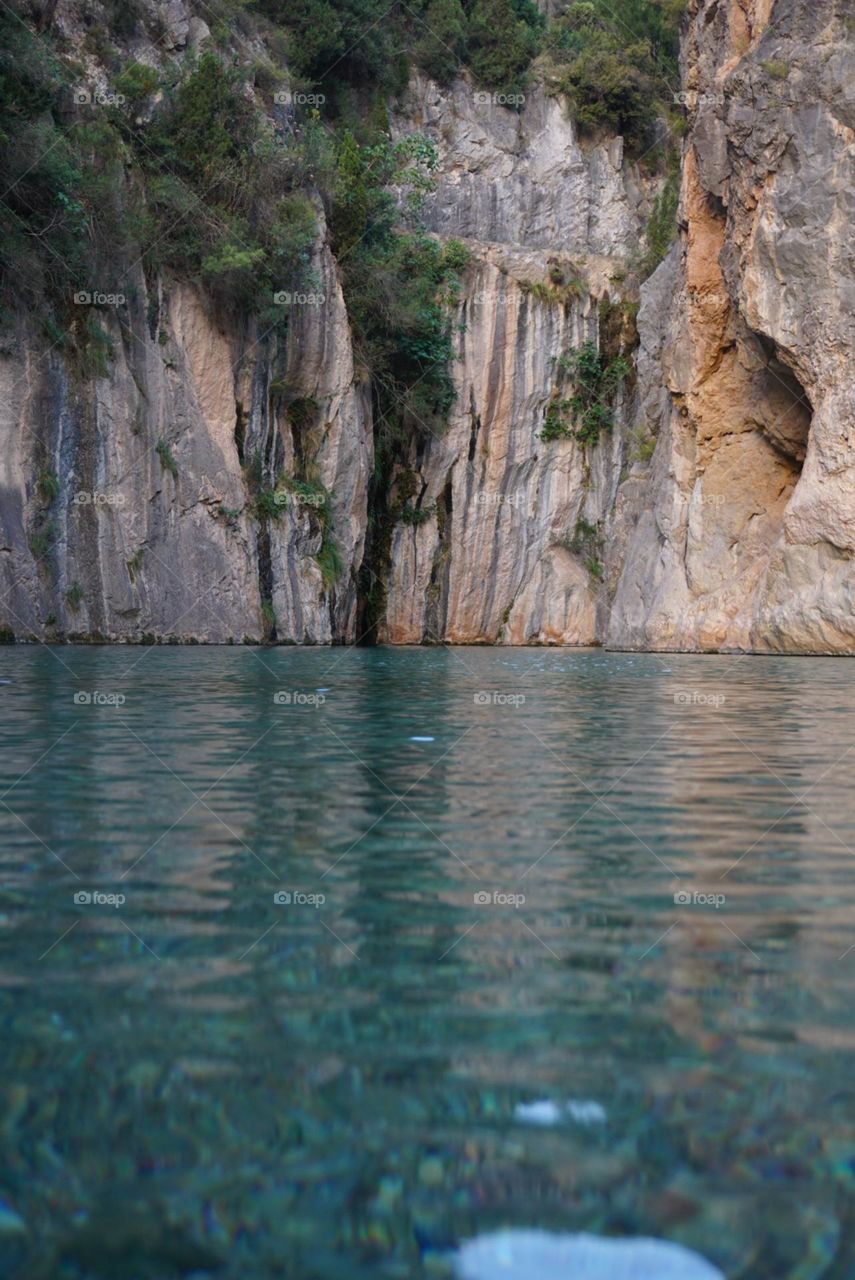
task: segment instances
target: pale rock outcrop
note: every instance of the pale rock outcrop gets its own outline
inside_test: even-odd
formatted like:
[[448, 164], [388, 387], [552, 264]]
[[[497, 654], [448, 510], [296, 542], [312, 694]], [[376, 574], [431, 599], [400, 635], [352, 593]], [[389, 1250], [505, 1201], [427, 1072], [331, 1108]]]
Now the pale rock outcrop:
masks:
[[393, 536], [384, 637], [395, 644], [439, 640], [455, 643], [592, 643], [596, 636], [596, 607], [600, 584], [571, 546], [580, 518], [595, 526], [608, 509], [611, 453], [620, 443], [605, 441], [593, 462], [575, 440], [540, 441], [545, 411], [556, 380], [554, 361], [563, 351], [597, 335], [597, 303], [589, 298], [570, 307], [540, 300], [522, 285], [533, 261], [491, 250], [469, 272], [461, 310], [454, 372], [457, 395], [449, 426], [412, 457], [421, 508], [433, 513], [421, 524], [398, 523]]
[[446, 91], [416, 76], [397, 132], [420, 130], [435, 141], [439, 158], [435, 193], [425, 202], [423, 215], [428, 228], [438, 235], [463, 239], [472, 255], [454, 325], [456, 348], [452, 371], [457, 396], [446, 431], [414, 446], [408, 466], [415, 478], [416, 507], [428, 515], [421, 523], [398, 523], [393, 534], [387, 582], [387, 606], [379, 637], [393, 643], [594, 644], [605, 599], [596, 555], [581, 550], [575, 534], [580, 522], [593, 529], [602, 526], [615, 500], [622, 448], [619, 436], [607, 436], [593, 449], [572, 440], [540, 440], [547, 406], [563, 389], [555, 362], [570, 349], [599, 338], [598, 301], [619, 296], [614, 280], [640, 245], [651, 193], [624, 158], [620, 139], [583, 148], [561, 102], [535, 85], [519, 112], [502, 105], [462, 80]]
[[438, 155], [437, 187], [421, 210], [427, 228], [442, 236], [574, 255], [627, 256], [639, 243], [647, 195], [631, 165], [625, 164], [621, 138], [583, 148], [561, 97], [548, 95], [540, 83], [528, 87], [523, 105], [503, 105], [500, 95], [479, 90], [467, 80], [459, 79], [446, 89], [415, 74], [392, 129], [399, 135], [418, 131], [434, 141]]
[[351, 642], [357, 639], [356, 572], [362, 563], [367, 523], [368, 486], [373, 466], [373, 445], [370, 385], [355, 372], [348, 319], [335, 262], [326, 244], [317, 246], [313, 266], [313, 292], [302, 296], [323, 298], [323, 303], [293, 305], [284, 378], [291, 398], [305, 403], [305, 419], [299, 427], [279, 427], [284, 473], [297, 474], [301, 456], [311, 458], [310, 471], [330, 495], [331, 529], [344, 569], [333, 590], [327, 592], [316, 556], [321, 551], [322, 535], [313, 507], [293, 500], [270, 530], [273, 607], [279, 636], [305, 643]]
[[[0, 356], [0, 628], [21, 638], [73, 637], [119, 641], [168, 640], [223, 643], [261, 640], [271, 626], [261, 604], [270, 600], [279, 638], [305, 644], [355, 639], [355, 574], [361, 564], [372, 453], [370, 407], [365, 390], [354, 385], [350, 336], [335, 265], [322, 237], [316, 251], [317, 303], [295, 304], [283, 353], [271, 333], [244, 333], [195, 288], [176, 282], [162, 283], [150, 294], [141, 273], [122, 285], [124, 302], [99, 308], [98, 318], [111, 344], [103, 373], [81, 384], [70, 377], [58, 351], [21, 324], [16, 340]], [[296, 502], [283, 505], [277, 519], [258, 516], [246, 469], [256, 458], [267, 483], [296, 472], [295, 441], [299, 436], [300, 466], [331, 493], [328, 535], [337, 545], [343, 570], [337, 582], [325, 584], [316, 560], [322, 538], [318, 508]], [[310, 404], [312, 421], [294, 428], [288, 408], [300, 395]]]
[[610, 569], [619, 582], [604, 639], [614, 647], [850, 653], [855, 647], [852, 556], [855, 527], [855, 403], [851, 374], [855, 265], [851, 252], [855, 163], [854, 53], [843, 18], [831, 3], [772, 5], [769, 1], [692, 2], [685, 49], [687, 89], [699, 96], [683, 165], [681, 243], [647, 287], [640, 317], [642, 412], [659, 441], [647, 476], [634, 475], [621, 493], [610, 539]]
[[0, 453], [4, 460], [2, 515], [4, 555], [0, 561], [0, 620], [18, 635], [50, 638], [54, 634], [111, 639], [202, 638], [218, 641], [261, 633], [259, 595], [254, 585], [252, 536], [245, 517], [234, 531], [217, 517], [218, 508], [243, 506], [241, 474], [234, 438], [234, 391], [230, 380], [233, 351], [192, 290], [176, 285], [159, 303], [159, 332], [168, 336], [163, 345], [152, 339], [136, 280], [124, 303], [98, 314], [112, 347], [105, 373], [81, 386], [71, 381], [56, 350], [26, 331], [2, 360], [3, 385]]

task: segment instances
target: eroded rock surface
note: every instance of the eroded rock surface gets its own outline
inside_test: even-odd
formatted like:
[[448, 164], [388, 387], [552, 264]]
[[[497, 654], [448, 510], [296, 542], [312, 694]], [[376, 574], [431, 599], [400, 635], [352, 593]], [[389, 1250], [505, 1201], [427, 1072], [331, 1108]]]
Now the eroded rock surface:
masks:
[[[609, 340], [601, 312], [620, 304], [622, 282], [645, 247], [644, 230], [661, 179], [643, 178], [618, 139], [582, 142], [561, 101], [535, 86], [517, 111], [461, 80], [446, 90], [417, 75], [392, 122], [394, 133], [424, 132], [438, 147], [437, 185], [423, 212], [430, 232], [463, 240], [472, 253], [455, 322], [454, 404], [446, 430], [421, 437], [390, 484], [412, 495], [384, 550], [377, 635], [393, 643], [604, 644], [618, 648], [844, 653], [855, 652], [852, 557], [855, 550], [855, 396], [851, 368], [855, 321], [855, 33], [846, 5], [823, 0], [689, 0], [683, 59], [691, 126], [683, 145], [679, 236], [666, 260], [642, 288], [633, 374], [610, 403], [615, 428], [587, 447], [574, 438], [541, 440], [546, 415], [572, 391], [560, 362], [569, 349]], [[0, 628], [4, 638], [352, 643], [364, 628], [356, 583], [364, 581], [373, 457], [371, 387], [355, 364], [339, 273], [322, 224], [313, 259], [317, 305], [293, 307], [287, 340], [219, 313], [204, 293], [178, 280], [147, 281], [138, 270], [119, 283], [127, 301], [97, 313], [113, 352], [99, 376], [83, 378], [26, 316], [0, 353]], [[207, 28], [176, 0], [164, 18], [165, 40], [178, 55], [207, 41]], [[329, 499], [322, 513], [292, 486], [274, 515], [258, 499], [282, 481], [307, 476]], [[57, 21], [97, 83], [75, 8], [59, 6]], [[629, 350], [633, 334], [620, 332], [616, 350]]]
[[853, 332], [852, 188], [855, 153], [852, 32], [839, 6], [822, 1], [812, 4], [731, 2], [691, 4], [686, 86], [698, 99], [682, 172], [682, 240], [648, 286], [640, 318], [642, 411], [659, 441], [648, 475], [631, 479], [619, 498], [611, 546], [617, 589], [604, 640], [619, 647], [850, 653], [855, 645], [852, 560], [855, 481], [853, 446], [855, 406], [850, 369]]
[[[125, 286], [126, 303], [98, 314], [113, 347], [106, 373], [83, 384], [71, 380], [59, 353], [24, 327], [0, 361], [0, 624], [21, 638], [77, 637], [121, 641], [243, 642], [269, 635], [272, 607], [278, 638], [305, 644], [355, 639], [355, 573], [361, 563], [372, 452], [370, 406], [366, 390], [355, 381], [349, 329], [335, 263], [321, 239], [316, 252], [317, 305], [296, 307], [284, 351], [270, 333], [241, 333], [195, 288], [172, 281], [152, 297], [141, 274]], [[275, 518], [260, 518], [256, 490], [296, 471], [295, 451], [303, 464], [331, 494], [331, 527], [344, 566], [336, 584], [325, 583], [317, 559], [323, 537], [317, 507], [287, 494]], [[295, 424], [293, 406], [299, 398], [303, 412]]]
[[453, 373], [457, 396], [447, 431], [413, 450], [409, 463], [418, 508], [430, 514], [421, 524], [398, 523], [392, 539], [385, 621], [379, 635], [390, 642], [595, 644], [604, 600], [596, 545], [580, 546], [577, 529], [601, 529], [615, 500], [622, 447], [617, 435], [588, 450], [573, 439], [540, 440], [549, 402], [565, 393], [556, 362], [569, 350], [599, 339], [599, 303], [619, 296], [613, 282], [640, 243], [651, 194], [624, 158], [620, 139], [584, 149], [560, 102], [535, 89], [519, 113], [490, 101], [462, 81], [446, 92], [418, 77], [411, 88], [406, 121], [435, 139], [440, 159], [437, 188], [424, 209], [428, 226], [438, 234], [464, 240], [473, 256], [455, 324], [458, 335]]

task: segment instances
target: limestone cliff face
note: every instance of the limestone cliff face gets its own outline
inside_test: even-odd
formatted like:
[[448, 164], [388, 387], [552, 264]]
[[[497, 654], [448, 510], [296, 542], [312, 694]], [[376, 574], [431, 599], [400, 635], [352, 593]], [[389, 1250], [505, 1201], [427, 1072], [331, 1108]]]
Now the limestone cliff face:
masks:
[[[269, 638], [308, 644], [356, 640], [356, 579], [364, 547], [373, 446], [369, 391], [355, 374], [348, 318], [320, 207], [310, 291], [291, 304], [286, 339], [277, 336], [277, 326], [246, 324], [217, 308], [205, 293], [178, 279], [147, 279], [138, 263], [128, 271], [116, 267], [115, 292], [93, 312], [110, 345], [99, 369], [84, 376], [73, 360], [26, 315], [0, 351], [0, 635], [6, 638], [235, 643]], [[156, 44], [136, 38], [126, 54], [156, 65], [161, 56], [191, 57], [210, 44], [210, 30], [185, 0], [151, 8], [162, 35]], [[52, 6], [52, 26], [75, 55], [85, 84], [103, 92], [111, 87], [86, 38], [86, 7], [72, 0]], [[283, 477], [310, 477], [315, 490], [329, 494], [328, 511], [299, 489], [277, 486]], [[325, 538], [337, 547], [341, 571], [326, 582], [318, 559]], [[261, 43], [243, 35], [240, 56], [264, 53]], [[258, 501], [277, 493], [273, 510]]]
[[594, 644], [603, 598], [596, 557], [574, 539], [579, 525], [601, 528], [615, 501], [622, 445], [617, 435], [588, 450], [574, 440], [540, 440], [548, 405], [562, 391], [557, 361], [570, 349], [599, 340], [599, 303], [618, 296], [614, 283], [639, 245], [650, 195], [624, 158], [620, 139], [584, 150], [560, 102], [536, 89], [516, 113], [461, 81], [446, 92], [419, 78], [413, 83], [402, 129], [415, 127], [435, 140], [439, 154], [438, 187], [423, 211], [430, 230], [465, 241], [473, 257], [455, 323], [457, 338], [453, 373], [457, 395], [447, 431], [413, 453], [408, 463], [423, 523], [397, 525], [393, 535], [382, 638], [394, 642]]
[[[18, 637], [224, 642], [258, 640], [271, 630], [261, 604], [271, 602], [279, 637], [304, 644], [354, 638], [356, 600], [352, 572], [361, 562], [372, 451], [370, 409], [365, 391], [354, 379], [349, 330], [335, 264], [321, 240], [314, 264], [318, 304], [295, 306], [284, 351], [270, 332], [243, 332], [195, 289], [176, 281], [162, 281], [153, 292], [140, 272], [123, 284], [125, 303], [98, 313], [113, 347], [104, 375], [83, 382], [74, 378], [61, 354], [23, 324], [0, 362], [0, 623]], [[332, 527], [345, 566], [337, 584], [326, 587], [316, 557], [323, 539], [317, 508], [286, 493], [275, 519], [259, 516], [246, 471], [257, 470], [257, 487], [295, 470], [295, 451], [332, 496]], [[297, 424], [288, 409], [298, 397], [304, 409]]]
[[852, 180], [855, 161], [855, 58], [850, 17], [829, 0], [806, 4], [766, 0], [693, 0], [685, 49], [686, 81], [693, 118], [682, 169], [682, 239], [645, 290], [640, 319], [640, 422], [659, 437], [649, 469], [636, 468], [619, 496], [610, 542], [610, 572], [617, 589], [603, 640], [618, 647], [849, 653], [855, 648], [852, 557], [855, 514], [855, 403], [850, 366], [853, 334]]
[[[633, 374], [610, 401], [615, 427], [594, 445], [541, 437], [547, 415], [572, 392], [561, 356], [589, 341], [628, 351], [635, 337], [621, 302], [622, 283], [640, 255], [657, 179], [643, 179], [616, 139], [583, 145], [561, 102], [535, 86], [517, 111], [459, 81], [446, 91], [417, 75], [392, 121], [395, 133], [425, 132], [438, 147], [437, 184], [423, 211], [430, 232], [465, 241], [472, 255], [455, 319], [454, 403], [446, 430], [422, 437], [390, 484], [410, 497], [384, 551], [379, 638], [389, 642], [604, 644], [618, 648], [840, 653], [855, 651], [855, 391], [853, 387], [855, 96], [855, 31], [847, 6], [826, 0], [689, 0], [683, 58], [690, 127], [683, 146], [679, 236], [665, 262], [642, 288]], [[147, 280], [138, 268], [119, 284], [126, 301], [98, 312], [113, 354], [98, 376], [81, 379], [71, 359], [25, 315], [0, 353], [0, 634], [19, 638], [148, 641], [351, 643], [361, 634], [357, 585], [366, 550], [373, 457], [371, 388], [355, 367], [347, 312], [322, 219], [313, 262], [313, 303], [292, 305], [287, 339], [221, 314], [206, 295], [181, 280]], [[163, 38], [173, 53], [203, 45], [210, 33], [181, 0], [173, 0]], [[308, 476], [330, 496], [322, 514], [299, 489], [289, 489], [273, 514], [258, 501], [283, 477]], [[56, 19], [73, 42], [79, 23], [75, 6], [59, 4]], [[323, 554], [333, 541], [342, 564], [333, 574]]]

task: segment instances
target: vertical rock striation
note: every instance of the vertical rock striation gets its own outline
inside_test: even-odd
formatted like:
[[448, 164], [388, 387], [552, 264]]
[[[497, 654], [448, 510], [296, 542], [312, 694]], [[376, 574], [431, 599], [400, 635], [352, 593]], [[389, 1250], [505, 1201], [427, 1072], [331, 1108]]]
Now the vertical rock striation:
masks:
[[[57, 351], [21, 322], [14, 344], [0, 358], [0, 625], [20, 638], [69, 638], [119, 641], [238, 642], [259, 640], [271, 631], [270, 606], [278, 638], [303, 644], [355, 640], [355, 576], [362, 558], [372, 446], [370, 405], [366, 389], [355, 382], [349, 329], [336, 267], [322, 236], [316, 249], [314, 304], [294, 305], [285, 349], [272, 333], [243, 330], [218, 313], [199, 290], [172, 280], [149, 287], [141, 274], [126, 287], [126, 303], [99, 314], [113, 348], [104, 376], [75, 380]], [[307, 472], [331, 494], [329, 528], [324, 532], [317, 507], [284, 490], [273, 516], [261, 514], [248, 473], [263, 487], [283, 473]], [[316, 558], [325, 535], [335, 541], [342, 570], [335, 582], [325, 581]]]
[[614, 647], [837, 653], [855, 648], [852, 557], [855, 510], [855, 403], [850, 366], [855, 261], [851, 255], [855, 108], [851, 18], [829, 0], [806, 4], [785, 0], [692, 1], [684, 56], [692, 125], [683, 158], [681, 241], [646, 288], [640, 319], [641, 421], [658, 436], [656, 453], [645, 475], [633, 475], [620, 493], [612, 529], [610, 568], [618, 584], [604, 640]]
[[[590, 342], [623, 354], [633, 345], [635, 323], [621, 301], [621, 283], [643, 253], [645, 226], [658, 185], [624, 157], [621, 139], [581, 143], [561, 101], [535, 85], [517, 111], [461, 79], [445, 91], [418, 74], [393, 119], [393, 133], [423, 132], [438, 148], [437, 183], [423, 210], [431, 234], [463, 240], [472, 253], [454, 323], [454, 403], [446, 430], [422, 433], [391, 480], [393, 524], [380, 564], [365, 565], [373, 461], [371, 385], [355, 365], [347, 310], [322, 219], [314, 251], [312, 303], [293, 303], [286, 337], [220, 313], [207, 296], [184, 281], [148, 279], [137, 266], [122, 282], [124, 302], [97, 311], [112, 352], [89, 377], [25, 315], [0, 351], [0, 633], [5, 638], [147, 641], [350, 643], [360, 638], [358, 581], [381, 575], [379, 638], [392, 643], [604, 644], [617, 648], [839, 653], [855, 652], [855, 388], [850, 367], [855, 325], [855, 28], [846, 4], [826, 0], [689, 0], [683, 54], [689, 126], [683, 149], [678, 240], [642, 291], [633, 375], [610, 399], [614, 430], [585, 445], [568, 434], [543, 441], [544, 425], [573, 392], [565, 354]], [[202, 45], [211, 33], [176, 0], [163, 36], [173, 51]], [[83, 49], [83, 28], [62, 9], [63, 34]]]
[[560, 102], [536, 88], [518, 113], [496, 103], [461, 80], [446, 92], [417, 77], [399, 130], [417, 128], [436, 141], [439, 158], [437, 189], [423, 210], [428, 227], [438, 235], [463, 239], [473, 255], [456, 321], [457, 338], [453, 374], [457, 397], [446, 432], [413, 449], [408, 465], [420, 523], [399, 522], [393, 533], [382, 638], [394, 643], [595, 643], [603, 594], [596, 557], [578, 545], [577, 528], [601, 528], [614, 502], [620, 468], [621, 440], [607, 437], [592, 450], [572, 439], [540, 440], [547, 407], [562, 391], [558, 361], [568, 350], [599, 339], [599, 303], [617, 295], [614, 283], [641, 242], [648, 195], [631, 165], [625, 164], [620, 139], [584, 150]]

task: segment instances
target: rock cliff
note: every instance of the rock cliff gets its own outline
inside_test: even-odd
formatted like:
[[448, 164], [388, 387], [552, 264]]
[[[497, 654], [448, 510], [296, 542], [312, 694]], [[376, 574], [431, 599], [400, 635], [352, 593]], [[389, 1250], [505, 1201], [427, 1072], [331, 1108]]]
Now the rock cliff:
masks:
[[764, 0], [693, 1], [684, 48], [686, 96], [692, 113], [682, 172], [680, 240], [645, 289], [640, 319], [640, 421], [659, 441], [648, 470], [637, 469], [620, 491], [612, 528], [609, 569], [617, 588], [602, 640], [615, 647], [838, 653], [854, 650], [852, 524], [855, 511], [851, 353], [853, 280], [851, 188], [855, 156], [852, 21], [841, 5]]
[[[365, 533], [367, 488], [373, 457], [368, 391], [355, 379], [349, 328], [335, 263], [321, 237], [316, 254], [313, 304], [296, 304], [284, 351], [274, 335], [231, 323], [198, 289], [174, 280], [150, 286], [140, 270], [118, 283], [122, 302], [101, 314], [113, 351], [105, 375], [81, 382], [56, 349], [23, 321], [0, 363], [0, 623], [19, 638], [236, 643], [272, 637], [303, 644], [355, 640], [356, 592], [352, 569], [360, 564]], [[275, 520], [259, 513], [248, 471], [256, 466], [255, 488], [294, 471], [296, 450], [331, 497], [331, 518], [344, 569], [335, 587], [326, 585], [317, 558], [325, 534], [312, 495], [280, 490]]]
[[[132, 269], [115, 282], [120, 302], [98, 311], [113, 347], [109, 367], [86, 380], [30, 316], [19, 314], [0, 355], [0, 629], [6, 638], [136, 641], [354, 643], [364, 630], [360, 599], [366, 578], [381, 581], [377, 637], [391, 643], [605, 644], [617, 648], [840, 653], [855, 651], [852, 556], [855, 545], [855, 396], [849, 370], [855, 297], [851, 194], [855, 153], [855, 34], [845, 6], [826, 0], [689, 0], [682, 53], [688, 128], [681, 152], [679, 236], [633, 306], [626, 288], [646, 250], [645, 229], [662, 182], [625, 156], [621, 139], [583, 140], [560, 100], [535, 79], [524, 102], [508, 108], [461, 77], [447, 90], [416, 74], [391, 116], [393, 137], [419, 131], [437, 146], [436, 184], [421, 213], [431, 234], [464, 241], [471, 254], [454, 318], [453, 405], [446, 429], [419, 434], [389, 483], [410, 498], [380, 557], [368, 561], [375, 405], [370, 384], [354, 354], [350, 320], [320, 207], [310, 305], [292, 299], [288, 334], [225, 314], [197, 285]], [[566, 353], [592, 344], [633, 366], [607, 396], [610, 428], [588, 443], [545, 428], [573, 393]], [[170, 49], [205, 44], [208, 28], [177, 0], [169, 6]], [[80, 15], [60, 3], [54, 17], [73, 43]], [[280, 482], [310, 474], [312, 487]]]
[[[386, 615], [380, 636], [392, 642], [593, 644], [598, 639], [598, 602], [602, 597], [598, 548], [593, 545], [615, 502], [622, 446], [617, 434], [590, 451], [574, 440], [541, 441], [545, 415], [561, 381], [557, 364], [564, 352], [599, 340], [600, 305], [619, 295], [615, 284], [641, 240], [649, 198], [634, 166], [625, 162], [620, 138], [584, 149], [559, 101], [535, 89], [518, 114], [484, 99], [462, 81], [446, 93], [419, 79], [412, 87], [404, 121], [436, 139], [439, 156], [438, 185], [424, 212], [428, 225], [437, 235], [462, 237], [473, 255], [456, 321], [457, 340], [453, 368], [456, 398], [447, 430], [409, 458], [420, 509], [430, 514], [422, 524], [396, 526], [392, 542]], [[593, 530], [585, 547], [574, 543], [579, 526]]]

